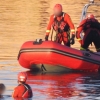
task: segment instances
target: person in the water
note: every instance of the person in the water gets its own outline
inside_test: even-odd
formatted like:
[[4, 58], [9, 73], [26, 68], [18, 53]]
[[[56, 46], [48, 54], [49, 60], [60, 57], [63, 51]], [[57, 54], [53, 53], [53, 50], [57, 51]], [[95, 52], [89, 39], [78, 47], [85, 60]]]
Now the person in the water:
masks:
[[31, 87], [27, 84], [26, 85], [27, 75], [25, 72], [20, 72], [18, 75], [18, 85], [14, 90], [13, 94], [12, 95], [13, 98], [32, 98], [33, 95]]
[[3, 93], [4, 93], [6, 88], [4, 84], [2, 83], [0, 83], [0, 98], [3, 98]]

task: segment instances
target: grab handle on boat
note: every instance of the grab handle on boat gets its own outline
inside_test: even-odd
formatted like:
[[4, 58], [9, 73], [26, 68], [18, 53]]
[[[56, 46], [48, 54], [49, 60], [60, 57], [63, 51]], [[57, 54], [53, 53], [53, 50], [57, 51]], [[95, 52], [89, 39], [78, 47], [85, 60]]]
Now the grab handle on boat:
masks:
[[92, 55], [89, 53], [84, 53], [84, 56], [89, 57]]
[[34, 45], [38, 45], [42, 44], [43, 40], [42, 42], [42, 39], [35, 39], [37, 40], [33, 42]]

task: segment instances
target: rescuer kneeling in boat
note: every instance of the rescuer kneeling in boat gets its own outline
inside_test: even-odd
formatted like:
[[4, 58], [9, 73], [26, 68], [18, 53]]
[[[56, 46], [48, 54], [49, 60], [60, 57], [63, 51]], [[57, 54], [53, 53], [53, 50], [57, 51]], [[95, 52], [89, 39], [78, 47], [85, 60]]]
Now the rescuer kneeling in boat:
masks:
[[18, 85], [14, 90], [13, 94], [12, 95], [13, 98], [31, 98], [33, 96], [31, 87], [27, 84], [26, 85], [27, 75], [25, 72], [20, 72], [18, 75]]
[[[71, 20], [70, 16], [66, 13], [62, 11], [62, 5], [60, 4], [56, 4], [54, 7], [54, 13], [55, 14], [51, 15], [49, 23], [47, 27], [46, 33], [45, 40], [48, 41], [49, 34], [51, 30], [54, 30], [56, 32], [56, 36], [54, 37], [54, 41], [61, 44], [63, 41], [64, 45], [71, 47], [70, 46], [71, 43], [73, 45], [75, 42], [74, 37], [75, 39], [75, 30], [74, 25]], [[70, 39], [70, 32], [72, 35]]]
[[[78, 40], [81, 44], [81, 46], [80, 50], [88, 50], [89, 45], [93, 43], [91, 42], [93, 42], [96, 48], [97, 52], [100, 52], [100, 24], [96, 18], [95, 18], [93, 14], [88, 14], [86, 18], [87, 19], [85, 19], [82, 21], [77, 29], [77, 31], [76, 36]], [[84, 32], [84, 36], [83, 39], [81, 39], [82, 31]]]

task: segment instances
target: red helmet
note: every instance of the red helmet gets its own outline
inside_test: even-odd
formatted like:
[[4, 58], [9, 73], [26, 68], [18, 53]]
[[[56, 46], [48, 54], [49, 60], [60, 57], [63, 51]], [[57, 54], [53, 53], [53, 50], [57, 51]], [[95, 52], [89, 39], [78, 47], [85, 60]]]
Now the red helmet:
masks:
[[89, 19], [95, 19], [95, 16], [92, 14], [88, 14], [86, 18]]
[[54, 10], [58, 10], [62, 12], [62, 5], [61, 4], [57, 4], [54, 6]]
[[20, 81], [25, 82], [27, 79], [27, 74], [24, 72], [20, 72], [18, 75], [18, 81]]

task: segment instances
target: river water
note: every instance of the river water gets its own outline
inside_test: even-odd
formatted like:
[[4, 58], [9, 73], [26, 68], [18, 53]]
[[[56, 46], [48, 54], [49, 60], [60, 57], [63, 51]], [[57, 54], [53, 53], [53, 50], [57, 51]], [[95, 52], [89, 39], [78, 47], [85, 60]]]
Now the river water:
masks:
[[[17, 84], [17, 76], [18, 72], [22, 71], [26, 71], [27, 69], [22, 68], [18, 63], [17, 58], [18, 52], [22, 44], [26, 41], [31, 40], [35, 40], [36, 38], [40, 38], [44, 39], [46, 27], [48, 22], [49, 18], [53, 11], [53, 6], [57, 3], [61, 3], [63, 6], [63, 10], [71, 16], [72, 20], [75, 25], [75, 27], [77, 27], [79, 23], [82, 10], [83, 6], [89, 1], [87, 0], [37, 0], [1, 0], [0, 3], [0, 75], [0, 82], [5, 84], [7, 88], [5, 95], [11, 95], [13, 89]], [[100, 93], [99, 88], [100, 90], [100, 79], [99, 74], [89, 73], [91, 74], [77, 73], [69, 73], [61, 75], [57, 75], [52, 74], [48, 75], [40, 75], [42, 74], [36, 75], [30, 75], [31, 73], [29, 75], [28, 81], [27, 81], [31, 86], [32, 87], [34, 96], [32, 100], [83, 100], [100, 100], [99, 93]], [[89, 13], [92, 12], [95, 14], [99, 21], [100, 7], [90, 7], [88, 11]], [[79, 44], [76, 40], [76, 44], [71, 47], [78, 49], [79, 49]], [[14, 100], [11, 98], [5, 98], [5, 100]], [[100, 2], [100, 0], [95, 0], [96, 2]], [[93, 46], [90, 48], [94, 50], [94, 47]]]

